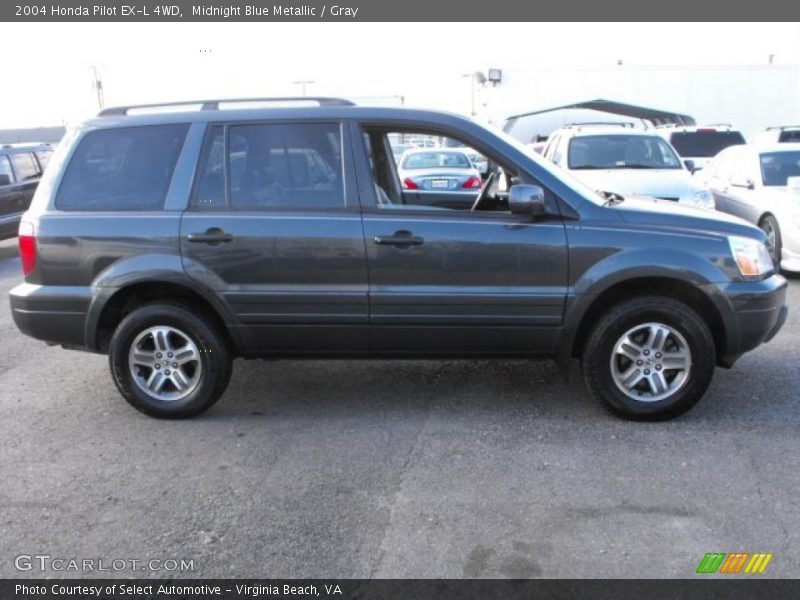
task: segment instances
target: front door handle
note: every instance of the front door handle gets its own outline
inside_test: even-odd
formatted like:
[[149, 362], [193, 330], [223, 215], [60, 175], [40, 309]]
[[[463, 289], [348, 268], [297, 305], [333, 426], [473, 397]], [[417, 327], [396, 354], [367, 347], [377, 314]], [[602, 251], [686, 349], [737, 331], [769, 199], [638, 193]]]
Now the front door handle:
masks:
[[418, 246], [424, 244], [424, 238], [418, 236], [414, 236], [411, 232], [404, 230], [395, 232], [393, 235], [379, 235], [374, 237], [374, 243], [380, 245], [407, 246]]
[[234, 235], [225, 232], [219, 228], [209, 228], [203, 233], [191, 233], [187, 235], [187, 241], [195, 243], [217, 244], [230, 242], [234, 240]]

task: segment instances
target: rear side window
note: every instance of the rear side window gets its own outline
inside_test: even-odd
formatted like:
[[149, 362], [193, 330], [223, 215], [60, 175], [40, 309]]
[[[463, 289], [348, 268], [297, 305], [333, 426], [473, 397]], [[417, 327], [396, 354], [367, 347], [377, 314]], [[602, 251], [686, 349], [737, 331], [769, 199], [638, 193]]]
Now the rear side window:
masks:
[[13, 182], [14, 180], [10, 162], [7, 156], [3, 155], [0, 155], [0, 185], [7, 185]]
[[79, 143], [65, 172], [56, 199], [56, 209], [70, 211], [119, 211], [160, 210], [163, 206], [173, 170], [188, 129], [188, 124], [161, 125], [97, 130], [86, 134]]
[[227, 208], [249, 210], [331, 208], [344, 208], [344, 196], [342, 172], [341, 139], [338, 124], [257, 124], [214, 126], [211, 130], [198, 174], [193, 203], [196, 208]]
[[27, 153], [12, 153], [10, 156], [17, 181], [24, 181], [38, 178], [40, 174], [35, 160], [33, 154], [25, 152]]
[[42, 171], [43, 173], [47, 166], [53, 153], [52, 151], [47, 150], [45, 151], [39, 151], [35, 153]]

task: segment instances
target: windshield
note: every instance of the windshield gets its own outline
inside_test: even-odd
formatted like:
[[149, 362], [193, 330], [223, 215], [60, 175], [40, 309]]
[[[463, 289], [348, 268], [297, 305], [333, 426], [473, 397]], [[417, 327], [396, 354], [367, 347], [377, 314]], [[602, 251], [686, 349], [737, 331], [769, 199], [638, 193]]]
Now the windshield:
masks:
[[763, 186], [786, 186], [788, 177], [800, 177], [800, 151], [794, 151], [790, 152], [777, 152], [760, 154], [760, 162]]
[[413, 153], [406, 156], [401, 167], [406, 170], [437, 168], [441, 167], [452, 168], [471, 168], [472, 164], [465, 154], [461, 152], [430, 151], [426, 152]]
[[573, 137], [570, 141], [568, 152], [568, 165], [570, 169], [682, 169], [680, 161], [668, 144], [658, 136], [640, 135], [608, 134]]
[[681, 157], [714, 157], [722, 150], [730, 146], [745, 144], [745, 140], [739, 131], [718, 131], [712, 130], [708, 131], [698, 130], [698, 131], [673, 132], [670, 137], [670, 142]]

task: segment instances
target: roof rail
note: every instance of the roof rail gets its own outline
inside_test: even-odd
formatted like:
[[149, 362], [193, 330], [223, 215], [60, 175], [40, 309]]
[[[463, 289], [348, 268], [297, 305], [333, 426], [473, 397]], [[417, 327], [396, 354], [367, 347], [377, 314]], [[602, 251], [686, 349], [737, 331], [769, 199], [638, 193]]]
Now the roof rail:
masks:
[[598, 121], [594, 122], [582, 122], [568, 123], [563, 126], [564, 128], [568, 128], [588, 126], [616, 126], [633, 128], [637, 125], [632, 122], [617, 122], [611, 121], [609, 122]]
[[800, 129], [800, 125], [785, 125], [781, 126], [772, 126], [765, 128], [768, 130], [777, 130], [796, 129]]
[[200, 100], [181, 101], [123, 106], [105, 108], [99, 112], [98, 117], [128, 115], [130, 110], [145, 109], [172, 108], [184, 106], [188, 107], [199, 105], [201, 110], [220, 110], [220, 104], [271, 102], [279, 103], [284, 102], [315, 102], [321, 107], [340, 106], [356, 106], [353, 102], [345, 99], [330, 97], [260, 97], [256, 98], [243, 98]]
[[732, 124], [728, 123], [710, 123], [703, 125], [699, 125], [696, 127], [700, 128], [705, 127], [724, 127], [733, 128]]

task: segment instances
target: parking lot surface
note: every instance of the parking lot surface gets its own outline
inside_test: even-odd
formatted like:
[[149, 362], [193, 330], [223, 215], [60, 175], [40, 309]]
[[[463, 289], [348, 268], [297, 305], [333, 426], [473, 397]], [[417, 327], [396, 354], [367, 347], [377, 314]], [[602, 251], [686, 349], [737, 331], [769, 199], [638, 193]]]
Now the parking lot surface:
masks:
[[792, 577], [800, 573], [800, 319], [800, 280], [790, 280], [790, 320], [771, 343], [743, 357], [733, 370], [718, 369], [708, 395], [689, 414], [668, 423], [628, 423], [608, 415], [586, 392], [576, 367], [568, 383], [551, 362], [505, 361], [236, 361], [230, 388], [217, 406], [199, 418], [176, 422], [155, 420], [139, 414], [121, 399], [109, 376], [106, 357], [52, 348], [17, 332], [8, 309], [7, 292], [22, 279], [14, 240], [0, 243], [0, 444], [0, 576], [85, 576], [93, 573], [17, 571], [13, 558], [23, 554], [82, 559], [190, 559], [195, 570], [184, 572], [119, 571], [97, 576], [244, 577], [691, 577], [706, 552], [770, 552], [775, 555], [764, 576]]

